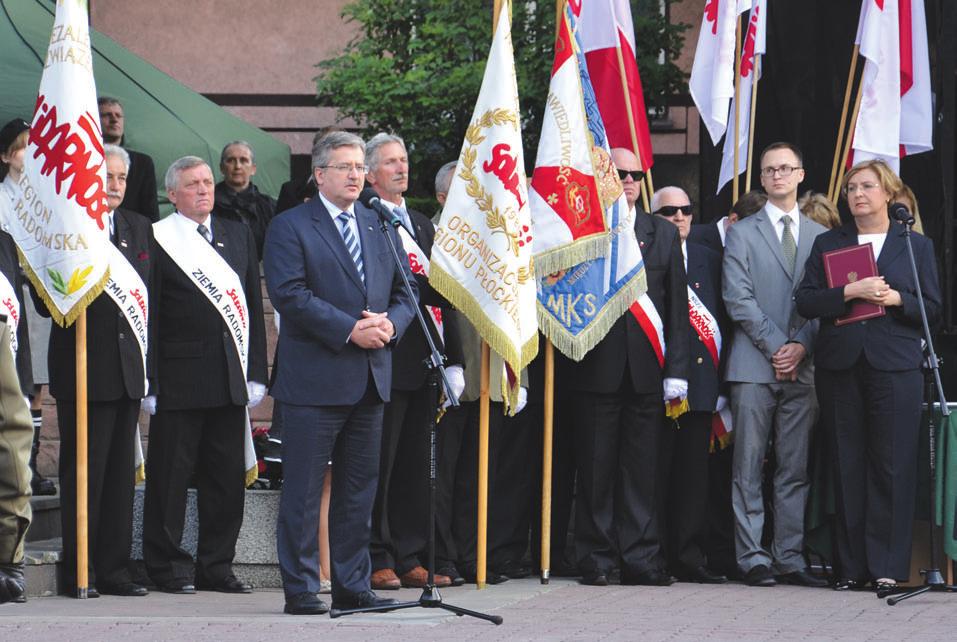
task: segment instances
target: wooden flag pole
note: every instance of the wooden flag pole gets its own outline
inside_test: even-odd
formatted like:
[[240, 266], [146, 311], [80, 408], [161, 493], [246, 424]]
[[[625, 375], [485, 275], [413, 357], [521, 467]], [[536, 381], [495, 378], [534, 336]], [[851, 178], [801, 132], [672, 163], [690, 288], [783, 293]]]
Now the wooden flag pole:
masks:
[[480, 387], [479, 426], [478, 455], [478, 471], [477, 560], [476, 579], [477, 589], [484, 589], [486, 584], [487, 546], [487, 509], [488, 499], [489, 417], [490, 405], [489, 388], [490, 366], [490, 354], [489, 345], [483, 339], [481, 347]]
[[88, 403], [87, 386], [88, 382], [87, 363], [87, 319], [85, 309], [78, 317], [75, 324], [76, 390], [76, 565], [76, 597], [82, 599], [88, 598], [88, 437]]
[[[631, 139], [634, 153], [638, 161], [639, 167], [644, 171], [645, 164], [643, 162], [638, 142], [630, 96], [628, 93], [628, 86], [624, 63], [623, 55], [620, 46], [616, 45], [616, 52], [623, 94], [623, 99], [625, 104]], [[641, 193], [642, 203], [645, 211], [650, 213], [650, 198], [653, 193], [650, 188], [650, 180], [641, 182]], [[650, 172], [650, 167], [649, 171], [645, 173], [647, 177]]]
[[754, 63], [752, 67], [752, 87], [750, 108], [749, 131], [749, 136], [746, 161], [747, 162], [745, 188], [744, 193], [751, 191], [753, 160], [753, 152], [755, 133], [756, 110], [759, 76], [758, 69], [760, 68], [761, 54], [756, 54], [754, 58]]
[[551, 523], [552, 482], [553, 437], [554, 399], [554, 348], [552, 343], [546, 339], [545, 346], [544, 369], [544, 405], [542, 473], [541, 541], [541, 584], [548, 584], [550, 575], [550, 545]]
[[838, 168], [838, 172], [831, 197], [831, 201], [836, 205], [840, 194], [840, 187], [844, 177], [846, 169], [846, 162], [849, 156], [853, 139], [853, 133], [859, 114], [862, 97], [862, 93], [863, 83], [859, 83], [849, 128], [840, 160]]
[[855, 44], [852, 53], [839, 126], [837, 134], [831, 173], [829, 184], [828, 197], [832, 202], [836, 202], [836, 192], [838, 185], [836, 178], [839, 170], [838, 166], [841, 161], [841, 150], [843, 145], [851, 94], [855, 76], [859, 52], [859, 45]]
[[733, 131], [733, 156], [732, 203], [736, 203], [739, 197], [739, 148], [738, 141], [740, 125], [739, 123], [740, 99], [742, 32], [741, 16], [739, 14], [736, 19], [735, 71], [734, 96], [734, 111], [733, 116], [734, 120]]

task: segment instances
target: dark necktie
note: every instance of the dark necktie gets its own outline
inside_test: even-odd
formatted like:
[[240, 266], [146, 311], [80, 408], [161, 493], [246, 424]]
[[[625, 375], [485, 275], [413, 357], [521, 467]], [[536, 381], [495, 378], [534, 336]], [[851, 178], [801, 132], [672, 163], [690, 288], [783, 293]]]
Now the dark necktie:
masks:
[[363, 261], [359, 244], [350, 224], [351, 216], [346, 212], [342, 212], [337, 217], [339, 224], [339, 229], [348, 252], [355, 264], [358, 274], [364, 284], [364, 278]]
[[197, 227], [197, 231], [208, 243], [212, 244], [212, 236], [210, 230], [203, 224], [199, 224]]

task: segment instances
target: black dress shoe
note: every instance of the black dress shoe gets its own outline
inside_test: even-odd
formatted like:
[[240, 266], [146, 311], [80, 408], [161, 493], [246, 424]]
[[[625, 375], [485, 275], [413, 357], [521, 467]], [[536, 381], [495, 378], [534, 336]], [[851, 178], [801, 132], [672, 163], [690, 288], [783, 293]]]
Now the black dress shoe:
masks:
[[464, 585], [466, 582], [465, 578], [460, 574], [454, 565], [449, 564], [436, 569], [435, 573], [449, 577], [451, 581], [451, 586], [456, 587]]
[[291, 597], [287, 597], [284, 607], [284, 613], [296, 615], [320, 615], [328, 612], [328, 606], [314, 593], [304, 592]]
[[333, 599], [332, 606], [332, 610], [343, 610], [359, 608], [378, 608], [396, 605], [397, 601], [391, 598], [384, 598], [377, 595], [372, 591], [366, 591], [361, 593]]
[[[94, 587], [87, 587], [87, 599], [95, 599], [100, 597], [100, 592]], [[68, 593], [71, 597], [78, 598], [77, 588], [73, 587]]]
[[591, 573], [583, 574], [580, 581], [582, 585], [597, 586], [609, 586], [608, 576], [603, 573], [597, 572], [595, 573]]
[[531, 575], [531, 568], [520, 563], [520, 562], [513, 560], [508, 560], [494, 568], [497, 574], [503, 575], [511, 579], [520, 579], [525, 578]]
[[863, 589], [867, 582], [862, 580], [846, 579], [839, 579], [833, 587], [833, 590], [838, 591], [844, 591]]
[[800, 586], [822, 588], [828, 585], [825, 579], [816, 577], [806, 570], [801, 570], [781, 575], [776, 578], [779, 583]]
[[9, 564], [0, 564], [0, 604], [11, 601], [18, 602], [25, 597], [25, 586], [24, 567], [23, 563]]
[[240, 580], [233, 575], [230, 575], [218, 581], [212, 582], [197, 582], [196, 588], [203, 590], [208, 590], [226, 593], [241, 594], [248, 594], [254, 592], [251, 585]]
[[146, 587], [132, 582], [125, 582], [117, 584], [98, 584], [97, 589], [99, 593], [103, 595], [126, 596], [144, 596], [148, 595], [148, 591]]
[[634, 573], [622, 569], [620, 584], [625, 585], [666, 586], [669, 586], [677, 580], [666, 572], [656, 569], [652, 569], [644, 572]]
[[[508, 577], [500, 574], [489, 568], [486, 573], [486, 584], [493, 585], [500, 584], [508, 581]], [[476, 583], [477, 579], [477, 569], [473, 566], [468, 566], [462, 569], [462, 575], [467, 583]]]
[[761, 587], [768, 587], [775, 586], [777, 582], [768, 567], [764, 565], [757, 565], [746, 572], [743, 579], [746, 584], [750, 586]]
[[167, 582], [157, 582], [155, 587], [159, 590], [166, 593], [175, 594], [196, 594], [196, 589], [191, 580], [175, 579]]
[[675, 575], [680, 581], [689, 582], [693, 582], [705, 584], [722, 584], [727, 583], [728, 579], [725, 575], [712, 572], [704, 566], [700, 566], [695, 568], [687, 568], [676, 571]]

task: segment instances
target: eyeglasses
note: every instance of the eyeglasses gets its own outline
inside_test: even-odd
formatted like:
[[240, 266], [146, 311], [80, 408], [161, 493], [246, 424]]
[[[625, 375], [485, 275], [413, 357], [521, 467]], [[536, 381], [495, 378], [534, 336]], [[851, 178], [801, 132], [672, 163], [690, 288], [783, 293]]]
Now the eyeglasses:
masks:
[[356, 171], [359, 175], [368, 172], [368, 166], [364, 165], [358, 165], [341, 163], [343, 164], [339, 164], [320, 166], [324, 169], [333, 169], [346, 174]]
[[788, 177], [792, 174], [794, 170], [803, 169], [802, 167], [798, 166], [783, 165], [778, 167], [766, 167], [761, 169], [761, 173], [763, 177], [770, 178], [777, 174], [784, 178]]
[[693, 216], [693, 208], [691, 204], [685, 204], [687, 205], [669, 206], [663, 206], [654, 212], [654, 214], [663, 216], [669, 218], [676, 215], [680, 210], [684, 216], [690, 217]]
[[865, 182], [858, 184], [849, 184], [842, 190], [845, 196], [859, 191], [864, 192], [873, 191], [879, 187], [879, 185], [875, 183]]
[[627, 177], [631, 177], [634, 182], [638, 182], [642, 181], [644, 177], [644, 173], [639, 170], [625, 170], [618, 168], [617, 170], [620, 181], [625, 181]]

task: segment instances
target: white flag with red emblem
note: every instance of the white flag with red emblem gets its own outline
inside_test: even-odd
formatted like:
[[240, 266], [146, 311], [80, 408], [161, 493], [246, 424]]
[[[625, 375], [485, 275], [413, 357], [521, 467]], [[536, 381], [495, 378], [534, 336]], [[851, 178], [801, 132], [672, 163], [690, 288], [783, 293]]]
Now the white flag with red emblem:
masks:
[[24, 159], [24, 169], [7, 225], [23, 257], [22, 264], [55, 321], [61, 325], [70, 325], [103, 289], [108, 279], [108, 228], [104, 216], [109, 210], [105, 186], [105, 165], [93, 73], [86, 2], [59, 0]]
[[538, 353], [538, 331], [536, 313], [536, 286], [532, 253], [533, 238], [524, 164], [518, 94], [511, 37], [508, 3], [503, 3], [480, 91], [436, 232], [431, 258], [429, 280], [433, 287], [465, 315], [492, 349], [502, 357], [507, 369], [507, 399], [512, 409], [517, 404], [520, 372]]
[[[747, 30], [743, 40], [738, 97], [740, 107], [738, 111], [738, 158], [737, 173], [734, 169], [734, 125], [728, 127], [725, 136], [717, 192], [737, 174], [745, 172], [751, 161], [748, 157], [748, 149], [751, 108], [751, 97], [753, 84], [761, 75], [761, 60], [757, 57], [766, 54], [766, 34], [767, 0], [754, 0], [748, 17]], [[732, 97], [730, 112], [732, 119], [735, 112], [735, 101]]]
[[848, 165], [876, 157], [885, 160], [895, 171], [899, 171], [899, 161], [902, 156], [932, 150], [932, 108], [925, 10], [923, 0], [863, 0], [856, 41], [866, 61], [863, 74], [861, 104], [853, 136], [853, 152], [848, 159]]
[[653, 151], [641, 80], [636, 59], [636, 45], [630, 4], [629, 0], [589, 0], [571, 5], [573, 11], [577, 10], [578, 21], [577, 32], [587, 63], [588, 71], [604, 124], [610, 148], [620, 147], [634, 151], [637, 145], [640, 164], [644, 172], [653, 166]]
[[717, 145], [728, 126], [730, 102], [734, 94], [736, 17], [739, 13], [737, 0], [706, 0], [702, 22], [689, 83], [689, 90], [703, 122], [714, 144]]

